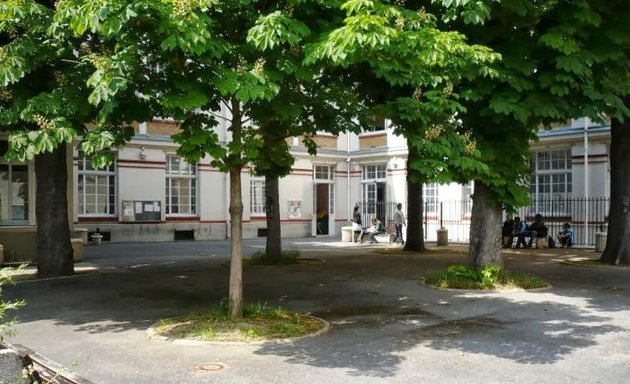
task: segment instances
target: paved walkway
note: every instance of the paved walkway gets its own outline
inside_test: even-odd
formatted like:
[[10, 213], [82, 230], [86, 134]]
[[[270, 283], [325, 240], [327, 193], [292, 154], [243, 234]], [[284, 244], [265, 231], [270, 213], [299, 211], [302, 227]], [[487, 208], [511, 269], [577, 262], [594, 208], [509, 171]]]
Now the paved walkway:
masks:
[[[242, 346], [209, 345], [189, 346], [147, 339], [145, 331], [158, 319], [210, 308], [227, 295], [229, 246], [227, 241], [126, 244], [107, 244], [85, 248], [86, 264], [98, 271], [67, 278], [20, 282], [6, 291], [7, 298], [24, 298], [29, 304], [18, 312], [17, 334], [6, 340], [26, 346], [97, 383], [220, 383], [224, 384], [273, 383], [416, 383], [626, 383], [630, 374], [630, 269], [606, 267], [577, 267], [559, 263], [564, 259], [577, 256], [596, 257], [590, 249], [510, 250], [504, 254], [507, 270], [539, 274], [554, 286], [548, 291], [461, 292], [438, 290], [418, 285], [419, 277], [428, 270], [467, 261], [463, 246], [434, 247], [424, 254], [399, 253], [385, 254], [371, 252], [380, 246], [355, 245], [311, 238], [287, 240], [284, 248], [299, 248], [302, 256], [323, 261], [290, 266], [246, 266], [244, 272], [244, 294], [247, 301], [261, 301], [320, 316], [332, 322], [330, 333], [293, 342]], [[247, 240], [244, 247], [246, 255], [264, 248], [263, 240]], [[218, 371], [198, 370], [199, 365], [218, 362], [227, 367]]]

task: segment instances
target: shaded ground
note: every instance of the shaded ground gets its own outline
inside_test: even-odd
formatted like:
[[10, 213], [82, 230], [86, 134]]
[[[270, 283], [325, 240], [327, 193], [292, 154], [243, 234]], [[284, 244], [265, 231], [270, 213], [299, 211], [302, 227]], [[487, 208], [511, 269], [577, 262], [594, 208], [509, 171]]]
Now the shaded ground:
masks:
[[[570, 266], [558, 262], [574, 256], [598, 256], [589, 250], [565, 249], [539, 250], [510, 250], [504, 254], [507, 270], [538, 274], [554, 286], [548, 291], [458, 292], [433, 289], [418, 284], [419, 277], [428, 270], [466, 262], [465, 247], [434, 248], [425, 254], [373, 253], [374, 247], [308, 239], [288, 240], [284, 248], [299, 248], [303, 257], [320, 259], [324, 262], [286, 266], [245, 266], [243, 290], [248, 301], [262, 301], [322, 317], [333, 324], [327, 335], [290, 342], [247, 346], [188, 345], [149, 340], [144, 331], [160, 318], [209, 309], [227, 295], [229, 242], [192, 242], [137, 244], [108, 244], [86, 247], [86, 260], [100, 271], [70, 278], [22, 282], [6, 291], [9, 297], [25, 298], [29, 304], [19, 312], [18, 334], [7, 341], [22, 344], [72, 369], [96, 383], [530, 383], [625, 383], [630, 374], [630, 269]], [[228, 367], [219, 371], [200, 371], [196, 366], [217, 361]], [[264, 247], [264, 240], [246, 240], [245, 252], [249, 254]]]

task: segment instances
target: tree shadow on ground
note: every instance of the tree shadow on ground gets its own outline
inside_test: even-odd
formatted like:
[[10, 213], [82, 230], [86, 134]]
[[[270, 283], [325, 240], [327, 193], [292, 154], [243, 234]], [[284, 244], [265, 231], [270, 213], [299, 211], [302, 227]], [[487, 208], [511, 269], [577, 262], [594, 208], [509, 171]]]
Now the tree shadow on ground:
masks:
[[[307, 364], [317, 367], [346, 369], [348, 376], [389, 378], [397, 374], [409, 356], [424, 351], [462, 352], [510, 360], [520, 364], [546, 365], [559, 361], [578, 350], [598, 345], [598, 338], [618, 332], [628, 332], [619, 319], [629, 307], [627, 298], [621, 295], [610, 298], [630, 286], [619, 273], [605, 271], [576, 273], [575, 267], [549, 265], [542, 257], [533, 264], [523, 260], [514, 269], [526, 271], [546, 271], [555, 289], [544, 292], [524, 292], [466, 293], [431, 289], [417, 285], [421, 271], [463, 260], [463, 255], [381, 255], [370, 253], [337, 258], [325, 254], [326, 263], [316, 265], [245, 268], [244, 282], [245, 299], [278, 304], [300, 311], [310, 311], [332, 323], [331, 331], [326, 335], [283, 343], [268, 343], [256, 348], [254, 354], [280, 356], [289, 364]], [[73, 278], [20, 284], [7, 289], [8, 298], [27, 298], [28, 305], [18, 313], [19, 321], [30, 326], [41, 326], [38, 320], [50, 320], [53, 326], [71, 325], [71, 337], [81, 337], [80, 332], [124, 335], [126, 330], [143, 330], [160, 318], [209, 309], [227, 294], [229, 269], [219, 263], [209, 264], [206, 260], [189, 263], [138, 269], [131, 272], [94, 274]], [[611, 283], [617, 290], [603, 290]]]
[[[441, 318], [429, 312], [410, 314], [383, 314], [368, 316], [352, 316], [331, 319], [334, 324], [329, 334], [312, 340], [308, 339], [286, 344], [265, 344], [257, 350], [255, 354], [283, 356], [288, 363], [305, 364], [329, 368], [347, 368], [348, 374], [359, 376], [390, 377], [395, 375], [404, 359], [402, 352], [414, 349], [429, 349], [450, 352], [485, 355], [498, 358], [511, 360], [517, 363], [542, 365], [556, 363], [577, 350], [597, 345], [597, 337], [619, 332], [627, 332], [625, 328], [610, 324], [611, 318], [593, 313], [572, 305], [555, 303], [551, 301], [533, 303], [513, 301], [495, 297], [484, 298], [484, 307], [493, 308], [493, 312], [470, 316]], [[454, 303], [450, 310], [456, 312]]]

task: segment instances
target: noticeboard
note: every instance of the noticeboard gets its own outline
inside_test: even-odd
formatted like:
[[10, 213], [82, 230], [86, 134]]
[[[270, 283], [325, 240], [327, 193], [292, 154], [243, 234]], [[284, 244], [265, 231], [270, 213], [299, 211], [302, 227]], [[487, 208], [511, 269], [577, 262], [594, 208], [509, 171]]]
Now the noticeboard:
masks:
[[161, 222], [161, 201], [147, 200], [123, 200], [122, 203], [123, 222]]

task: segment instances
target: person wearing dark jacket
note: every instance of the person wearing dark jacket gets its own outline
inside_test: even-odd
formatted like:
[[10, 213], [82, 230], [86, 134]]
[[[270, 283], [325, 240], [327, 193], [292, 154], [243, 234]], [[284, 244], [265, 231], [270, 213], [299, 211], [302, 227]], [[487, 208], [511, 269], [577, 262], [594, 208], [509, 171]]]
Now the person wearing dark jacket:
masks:
[[358, 204], [356, 204], [353, 211], [352, 227], [353, 231], [353, 239], [354, 243], [359, 241], [359, 237], [363, 231], [361, 215], [360, 210], [360, 208]]

